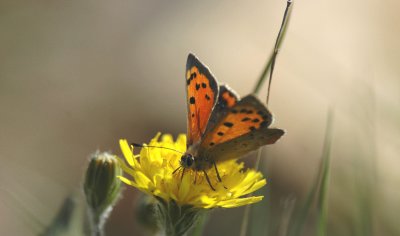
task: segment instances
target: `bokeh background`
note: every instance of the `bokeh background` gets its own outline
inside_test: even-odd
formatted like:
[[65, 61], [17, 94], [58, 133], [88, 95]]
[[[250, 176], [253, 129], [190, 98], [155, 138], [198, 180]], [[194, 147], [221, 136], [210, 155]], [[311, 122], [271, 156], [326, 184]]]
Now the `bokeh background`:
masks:
[[[0, 235], [38, 235], [52, 221], [66, 196], [79, 192], [89, 155], [98, 149], [119, 154], [118, 139], [125, 138], [137, 142], [146, 142], [159, 131], [176, 135], [186, 132], [186, 112], [184, 82], [184, 72], [187, 54], [193, 52], [208, 65], [219, 80], [227, 83], [243, 96], [251, 92], [273, 47], [286, 4], [284, 0], [244, 1], [78, 1], [12, 1], [0, 0], [0, 15]], [[400, 123], [400, 73], [399, 16], [400, 2], [396, 0], [330, 1], [302, 0], [294, 3], [290, 26], [276, 65], [269, 107], [275, 115], [274, 126], [286, 129], [288, 134], [277, 144], [264, 149], [261, 165], [270, 182], [266, 187], [271, 193], [259, 206], [270, 207], [275, 214], [269, 216], [253, 215], [250, 226], [270, 235], [280, 235], [287, 201], [304, 199], [318, 171], [321, 156], [328, 109], [332, 107], [335, 112], [328, 198], [328, 235], [355, 235], [360, 232], [360, 221], [369, 222], [371, 235], [399, 235], [400, 200]], [[134, 207], [140, 195], [138, 191], [128, 187], [106, 226], [107, 235], [146, 235], [135, 220]], [[238, 235], [244, 208], [229, 210], [215, 209], [206, 227], [206, 235]], [[314, 235], [315, 221], [310, 215], [304, 235]], [[265, 99], [265, 86], [259, 98]]]

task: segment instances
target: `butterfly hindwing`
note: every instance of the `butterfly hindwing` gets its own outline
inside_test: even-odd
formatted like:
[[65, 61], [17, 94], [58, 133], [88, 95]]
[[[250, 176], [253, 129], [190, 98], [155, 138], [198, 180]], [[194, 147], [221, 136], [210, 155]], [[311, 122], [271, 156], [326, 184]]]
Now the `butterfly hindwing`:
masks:
[[212, 130], [208, 132], [205, 138], [202, 142], [201, 146], [206, 148], [210, 148], [215, 145], [221, 143], [225, 142], [265, 126], [267, 127], [271, 124], [272, 120], [272, 115], [267, 109], [257, 98], [252, 95], [248, 95], [238, 102], [231, 108], [229, 110], [224, 117], [219, 120], [217, 125]]
[[220, 144], [218, 144], [211, 148], [204, 151], [203, 155], [207, 156], [209, 160], [218, 162], [231, 159], [238, 158], [242, 157], [249, 152], [257, 149], [262, 146], [275, 143], [284, 133], [284, 131], [280, 129], [264, 127], [261, 128], [231, 140]]
[[225, 110], [229, 108], [232, 108], [238, 102], [239, 98], [239, 97], [229, 86], [225, 85], [220, 85], [220, 87], [218, 101], [216, 109], [221, 110]]
[[188, 111], [188, 140], [187, 145], [189, 146], [198, 142], [202, 139], [203, 135], [206, 131], [211, 114], [218, 100], [219, 88], [218, 84], [214, 77], [206, 66], [201, 63], [193, 54], [189, 54], [187, 61], [186, 72], [187, 101]]
[[[269, 129], [268, 127], [272, 121], [272, 115], [268, 110], [257, 98], [252, 95], [248, 95], [239, 101], [226, 112], [225, 116], [221, 118], [212, 130], [207, 133], [201, 144], [201, 153], [207, 153], [207, 155], [218, 156], [228, 156], [233, 149], [236, 155], [231, 158], [236, 158], [263, 145], [274, 143], [284, 132], [279, 129]], [[219, 158], [226, 159], [221, 157], [217, 157], [219, 161], [221, 159]]]

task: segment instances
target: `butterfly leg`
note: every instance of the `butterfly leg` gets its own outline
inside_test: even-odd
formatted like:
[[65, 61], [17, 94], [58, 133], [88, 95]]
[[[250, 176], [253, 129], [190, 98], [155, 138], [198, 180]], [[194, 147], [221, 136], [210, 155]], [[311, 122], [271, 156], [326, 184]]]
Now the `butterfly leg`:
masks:
[[222, 180], [220, 176], [215, 162], [213, 162], [214, 167], [216, 172], [217, 178], [219, 182], [222, 182]]
[[203, 170], [203, 172], [209, 185], [213, 191], [216, 191], [214, 187], [213, 187], [207, 174], [205, 170]]
[[181, 177], [181, 182], [182, 182], [186, 168], [183, 168], [182, 174]]
[[172, 173], [173, 174], [175, 174], [178, 170], [182, 168], [180, 165], [179, 167], [175, 169]]
[[[222, 183], [222, 179], [221, 178], [217, 168], [216, 162], [214, 161], [213, 163], [216, 173], [218, 181]], [[223, 185], [223, 186], [226, 190], [228, 188]]]
[[197, 171], [195, 171], [194, 175], [195, 173], [194, 183], [192, 184], [196, 184], [197, 176]]

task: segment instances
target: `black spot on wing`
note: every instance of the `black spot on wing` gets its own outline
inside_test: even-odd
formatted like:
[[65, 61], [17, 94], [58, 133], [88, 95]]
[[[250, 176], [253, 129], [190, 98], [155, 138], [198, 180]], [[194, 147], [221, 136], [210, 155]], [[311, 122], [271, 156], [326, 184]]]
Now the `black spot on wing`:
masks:
[[246, 117], [241, 120], [243, 122], [245, 122], [251, 120], [249, 117]]
[[191, 105], [192, 104], [195, 104], [195, 98], [194, 97], [190, 97], [189, 101]]
[[200, 88], [200, 84], [196, 83], [196, 90], [199, 90]]
[[269, 117], [267, 113], [261, 110], [260, 110], [256, 112], [258, 113], [257, 114], [261, 116], [262, 120], [268, 120]]
[[206, 88], [207, 87], [206, 83], [202, 82], [204, 83], [201, 84], [202, 88]]
[[205, 96], [206, 100], [210, 100], [211, 99], [208, 95], [207, 93]]
[[188, 80], [187, 81], [187, 85], [190, 85], [191, 81], [196, 78], [197, 75], [196, 72], [193, 72], [190, 76]]
[[229, 128], [231, 128], [233, 125], [234, 124], [230, 122], [227, 122], [223, 123], [223, 125]]
[[252, 114], [254, 112], [252, 110], [248, 110], [246, 114]]

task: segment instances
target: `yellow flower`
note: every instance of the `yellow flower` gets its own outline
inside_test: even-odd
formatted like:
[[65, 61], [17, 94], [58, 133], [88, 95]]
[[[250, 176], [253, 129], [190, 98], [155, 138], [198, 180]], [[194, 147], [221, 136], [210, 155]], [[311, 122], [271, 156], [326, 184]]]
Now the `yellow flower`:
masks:
[[182, 180], [181, 177], [182, 171], [173, 172], [180, 166], [179, 162], [182, 155], [179, 152], [186, 152], [186, 135], [179, 135], [175, 142], [171, 135], [162, 135], [159, 133], [150, 141], [149, 146], [165, 147], [180, 151], [178, 152], [161, 148], [147, 147], [142, 148], [139, 155], [133, 155], [133, 149], [125, 139], [120, 140], [120, 146], [127, 163], [121, 160], [120, 161], [122, 168], [129, 178], [120, 176], [121, 181], [127, 184], [137, 188], [143, 192], [164, 200], [168, 202], [172, 200], [177, 204], [181, 206], [185, 206], [189, 205], [195, 208], [213, 208], [218, 207], [231, 208], [254, 203], [262, 200], [263, 196], [256, 196], [242, 197], [257, 190], [266, 184], [266, 182], [261, 173], [251, 169], [243, 170], [243, 164], [233, 160], [217, 163], [219, 172], [222, 179], [222, 183], [218, 182], [215, 170], [213, 168], [207, 171], [209, 177], [216, 191], [213, 191], [207, 182], [203, 173], [190, 170], [186, 170]]

